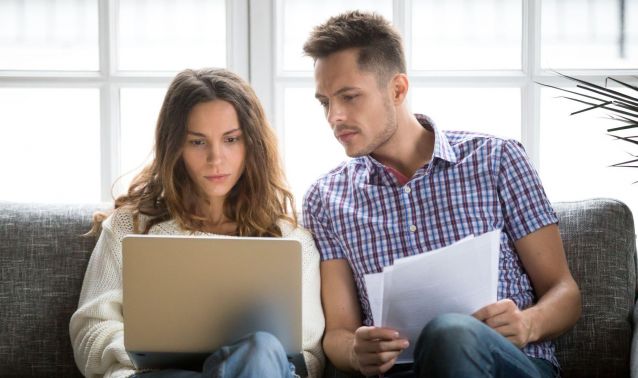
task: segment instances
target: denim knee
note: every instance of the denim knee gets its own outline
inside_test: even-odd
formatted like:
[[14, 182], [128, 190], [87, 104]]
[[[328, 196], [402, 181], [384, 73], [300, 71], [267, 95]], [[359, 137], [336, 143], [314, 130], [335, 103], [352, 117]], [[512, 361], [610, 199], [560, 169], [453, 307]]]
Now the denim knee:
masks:
[[282, 344], [277, 337], [268, 332], [258, 331], [249, 336], [248, 340], [250, 343], [254, 353], [271, 353], [283, 356], [283, 358], [286, 358], [286, 354]]
[[222, 347], [208, 358], [204, 365], [204, 376], [225, 377], [290, 377], [291, 369], [283, 346], [277, 338], [271, 334], [266, 332], [257, 332], [246, 336], [232, 345]]
[[469, 341], [476, 339], [481, 331], [483, 324], [472, 316], [452, 313], [440, 315], [431, 320], [422, 331], [419, 339], [432, 340], [438, 343], [442, 342], [451, 341], [455, 342], [460, 340]]
[[418, 376], [459, 376], [489, 376], [489, 369], [488, 364], [491, 359], [489, 351], [482, 345], [481, 336], [485, 326], [479, 321], [471, 316], [458, 314], [444, 314], [433, 319], [425, 326], [420, 335], [415, 346], [414, 357], [415, 362], [414, 369]]
[[417, 341], [415, 348], [415, 358], [433, 352], [432, 347], [435, 346], [437, 354], [446, 354], [465, 353], [469, 349], [479, 347], [480, 341], [480, 335], [484, 326], [481, 322], [471, 316], [459, 314], [444, 314], [436, 317], [427, 324], [422, 331]]

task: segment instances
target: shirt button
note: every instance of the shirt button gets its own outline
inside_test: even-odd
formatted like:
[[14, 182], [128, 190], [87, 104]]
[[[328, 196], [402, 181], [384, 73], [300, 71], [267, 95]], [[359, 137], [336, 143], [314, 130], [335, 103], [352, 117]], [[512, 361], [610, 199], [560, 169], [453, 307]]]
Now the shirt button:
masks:
[[410, 229], [411, 232], [415, 232], [417, 228], [415, 225], [410, 225], [409, 229]]
[[411, 192], [411, 191], [410, 187], [407, 186], [403, 188], [404, 193], [406, 193], [406, 194]]

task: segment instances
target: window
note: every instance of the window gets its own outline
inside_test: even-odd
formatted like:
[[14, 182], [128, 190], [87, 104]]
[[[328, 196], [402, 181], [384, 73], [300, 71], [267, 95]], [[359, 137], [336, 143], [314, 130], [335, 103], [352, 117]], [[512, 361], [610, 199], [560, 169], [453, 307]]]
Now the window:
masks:
[[0, 199], [27, 202], [38, 201], [85, 202], [98, 200], [100, 196], [100, 142], [99, 91], [94, 88], [39, 88], [0, 88], [0, 103], [2, 107], [0, 114], [0, 122], [3, 126], [0, 142], [0, 158], [2, 162], [3, 185], [0, 185]]
[[[606, 118], [605, 111], [591, 112], [570, 116], [570, 113], [585, 107], [559, 97], [565, 94], [548, 88], [542, 88], [536, 96], [540, 108], [538, 151], [538, 167], [550, 200], [573, 200], [592, 197], [608, 197], [620, 199], [629, 205], [636, 217], [638, 213], [637, 185], [632, 185], [638, 178], [634, 169], [609, 167], [613, 164], [630, 159], [637, 152], [628, 143], [617, 141], [607, 135], [606, 129], [620, 125]], [[638, 0], [613, 1], [591, 0], [584, 2], [573, 0], [542, 0], [540, 54], [541, 66], [543, 70], [553, 70], [604, 85], [606, 76], [623, 77], [637, 85], [638, 61]], [[542, 71], [536, 80], [555, 85], [572, 86], [573, 82], [566, 82], [546, 71]]]
[[392, 21], [404, 35], [411, 87], [409, 101], [412, 110], [430, 115], [440, 128], [476, 130], [522, 141], [540, 173], [551, 201], [607, 196], [622, 199], [638, 214], [637, 180], [636, 170], [607, 167], [635, 152], [604, 134], [610, 124], [601, 113], [569, 116], [575, 104], [557, 96], [562, 94], [534, 83], [539, 82], [562, 86], [572, 84], [559, 78], [554, 71], [601, 83], [609, 75], [625, 77], [636, 85], [638, 73], [638, 0], [349, 0], [166, 0], [148, 1], [126, 0], [0, 0], [0, 122], [0, 153], [6, 185], [0, 188], [0, 199], [27, 201], [106, 201], [124, 190], [132, 177], [150, 157], [153, 129], [167, 85], [177, 71], [187, 67], [227, 66], [252, 82], [279, 137], [287, 174], [299, 206], [305, 191], [312, 181], [347, 157], [331, 133], [314, 96], [313, 63], [301, 50], [311, 28], [345, 9], [374, 10]]
[[5, 0], [0, 3], [0, 58], [0, 70], [70, 70], [99, 71], [98, 29], [98, 0], [80, 2], [66, 1], [53, 2], [44, 0]]
[[[539, 87], [535, 82], [563, 85], [570, 84], [556, 76], [553, 70], [581, 78], [602, 82], [606, 75], [638, 75], [638, 0], [611, 1], [607, 0], [447, 0], [383, 0], [360, 2], [273, 0], [258, 4], [260, 14], [267, 14], [272, 24], [263, 21], [257, 31], [261, 45], [251, 44], [251, 53], [273, 62], [272, 67], [251, 69], [252, 81], [261, 97], [272, 99], [266, 105], [282, 140], [287, 174], [299, 202], [310, 183], [346, 158], [340, 145], [334, 140], [320, 108], [313, 96], [314, 86], [311, 59], [302, 57], [302, 46], [311, 27], [346, 9], [374, 10], [391, 20], [404, 36], [411, 87], [409, 99], [412, 110], [430, 115], [440, 128], [481, 131], [522, 141], [539, 172], [551, 201], [574, 200], [597, 196], [613, 197], [626, 201], [638, 215], [637, 186], [631, 184], [638, 176], [628, 169], [606, 167], [626, 156], [628, 145], [619, 150], [619, 143], [605, 136], [606, 121], [587, 114], [568, 117], [573, 104], [557, 96], [556, 92]], [[260, 48], [264, 41], [272, 50]]]
[[3, 162], [3, 185], [0, 189], [0, 199], [12, 201], [80, 202], [108, 201], [125, 191], [131, 179], [151, 157], [155, 124], [168, 83], [182, 69], [209, 66], [228, 67], [248, 79], [247, 0], [160, 0], [148, 1], [126, 0], [5, 0], [0, 3], [0, 120], [4, 126], [0, 133], [0, 158]]

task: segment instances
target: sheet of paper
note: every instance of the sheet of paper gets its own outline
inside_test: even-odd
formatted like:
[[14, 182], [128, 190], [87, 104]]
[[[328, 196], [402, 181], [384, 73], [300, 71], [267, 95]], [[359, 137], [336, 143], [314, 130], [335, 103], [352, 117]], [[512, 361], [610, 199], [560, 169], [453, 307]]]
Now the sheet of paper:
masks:
[[[402, 264], [412, 262], [413, 260], [417, 260], [422, 258], [422, 254], [416, 254], [418, 255], [414, 255], [401, 258], [395, 260], [393, 266], [398, 264]], [[474, 239], [474, 235], [471, 234], [455, 242], [454, 244], [461, 244], [468, 241], [472, 239]], [[430, 253], [438, 253], [444, 250], [445, 250], [445, 248], [441, 248], [433, 251], [428, 252]], [[391, 267], [385, 267], [384, 270], [393, 267], [389, 266]]]
[[[477, 237], [469, 237], [440, 249], [408, 258], [409, 262], [397, 260], [392, 267], [386, 267], [382, 273], [377, 273], [370, 280], [372, 289], [368, 291], [375, 325], [394, 328], [410, 340], [410, 346], [399, 358], [399, 362], [412, 362], [413, 347], [424, 325], [436, 316], [445, 313], [458, 313], [471, 314], [485, 305], [495, 302], [497, 297], [498, 269], [500, 230], [496, 230]], [[366, 274], [366, 286], [369, 279]]]
[[373, 318], [374, 325], [380, 325], [381, 323], [383, 293], [384, 275], [383, 271], [378, 273], [364, 275], [364, 279]]

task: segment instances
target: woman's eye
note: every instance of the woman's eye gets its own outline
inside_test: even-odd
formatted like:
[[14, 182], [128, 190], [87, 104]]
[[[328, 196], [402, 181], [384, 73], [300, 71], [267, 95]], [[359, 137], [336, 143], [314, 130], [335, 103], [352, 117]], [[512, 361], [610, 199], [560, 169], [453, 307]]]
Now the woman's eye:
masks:
[[202, 146], [206, 143], [202, 140], [192, 140], [188, 142], [190, 143], [190, 144], [194, 146]]
[[239, 141], [240, 137], [236, 136], [232, 136], [234, 137], [227, 137], [226, 140], [227, 143], [234, 143], [238, 141]]

